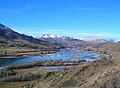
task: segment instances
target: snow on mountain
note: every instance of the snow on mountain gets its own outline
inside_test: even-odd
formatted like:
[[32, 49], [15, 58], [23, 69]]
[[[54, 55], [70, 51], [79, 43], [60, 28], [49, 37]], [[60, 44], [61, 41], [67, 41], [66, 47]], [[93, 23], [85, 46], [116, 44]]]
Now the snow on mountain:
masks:
[[[72, 41], [70, 42], [75, 41], [76, 41], [80, 40], [78, 41], [82, 40], [88, 42], [86, 41], [90, 42], [101, 43], [111, 43], [115, 41], [115, 40], [111, 38], [107, 38], [94, 36], [88, 36], [82, 37], [79, 39], [74, 38], [70, 37], [62, 36], [62, 37], [50, 34], [43, 34], [43, 35], [38, 37], [38, 39], [47, 40], [45, 41], [56, 42], [62, 43], [66, 42], [64, 43], [68, 42]], [[116, 41], [117, 41], [117, 40], [116, 39]]]
[[65, 47], [68, 46], [73, 46], [81, 43], [81, 40], [75, 39], [71, 37], [62, 36], [58, 36], [50, 34], [43, 34], [43, 35], [37, 38], [38, 39], [40, 39], [51, 43], [58, 44], [59, 44]]
[[44, 35], [40, 36], [40, 38], [56, 38], [57, 36], [56, 35], [48, 34], [42, 34]]

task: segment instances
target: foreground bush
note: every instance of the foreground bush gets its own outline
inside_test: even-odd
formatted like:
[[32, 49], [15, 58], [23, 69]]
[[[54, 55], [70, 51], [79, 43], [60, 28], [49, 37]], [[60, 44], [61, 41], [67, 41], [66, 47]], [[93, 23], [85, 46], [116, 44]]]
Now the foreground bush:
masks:
[[2, 81], [6, 82], [10, 82], [23, 81], [29, 81], [40, 77], [40, 74], [29, 72], [19, 73], [15, 71], [4, 68], [2, 69], [0, 69], [0, 82], [4, 82]]
[[12, 82], [25, 81], [30, 81], [34, 79], [39, 78], [41, 76], [39, 74], [31, 73], [22, 73], [24, 74], [20, 74], [6, 77], [0, 79], [1, 82]]

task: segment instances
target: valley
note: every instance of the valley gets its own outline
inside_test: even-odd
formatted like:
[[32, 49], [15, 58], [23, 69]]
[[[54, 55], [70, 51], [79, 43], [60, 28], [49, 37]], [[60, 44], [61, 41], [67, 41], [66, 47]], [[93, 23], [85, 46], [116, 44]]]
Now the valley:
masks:
[[0, 88], [120, 88], [120, 0], [0, 0]]
[[120, 65], [119, 52], [120, 42], [116, 42], [104, 40], [103, 42], [103, 39], [93, 41], [87, 41], [73, 38], [69, 37], [58, 37], [54, 35], [47, 35], [45, 34], [41, 37], [33, 38], [33, 37], [22, 34], [20, 34], [14, 31], [10, 28], [5, 26], [2, 24], [0, 24], [0, 88], [118, 88], [120, 87], [119, 82], [120, 84], [119, 76], [120, 78], [120, 68], [119, 70]]

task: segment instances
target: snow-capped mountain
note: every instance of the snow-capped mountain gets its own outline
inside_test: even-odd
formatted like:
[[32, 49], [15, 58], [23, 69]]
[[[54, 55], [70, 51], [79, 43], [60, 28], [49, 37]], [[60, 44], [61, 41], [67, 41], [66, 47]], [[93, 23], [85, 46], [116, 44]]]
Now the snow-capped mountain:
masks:
[[49, 39], [51, 39], [62, 42], [65, 41], [69, 40], [73, 40], [75, 38], [63, 36], [59, 36], [51, 34], [44, 34], [36, 38], [44, 40]]
[[107, 38], [94, 36], [86, 36], [79, 39], [74, 38], [70, 37], [62, 36], [62, 37], [50, 34], [43, 34], [43, 35], [38, 37], [38, 39], [40, 39], [44, 40], [49, 39], [54, 40], [58, 42], [66, 42], [75, 40], [79, 41], [77, 40], [82, 41], [94, 42], [99, 43], [110, 43], [120, 41], [120, 39]]
[[113, 39], [104, 38], [94, 37], [85, 37], [80, 39], [72, 38], [73, 37], [60, 36], [62, 37], [50, 34], [44, 34], [38, 37], [37, 38], [41, 40], [47, 41], [47, 42], [60, 45], [64, 47], [84, 47], [92, 45], [95, 45], [103, 43], [110, 43], [114, 42]]
[[6, 48], [4, 47], [11, 48], [11, 47], [18, 48], [24, 48], [22, 49], [26, 48], [24, 49], [28, 48], [26, 49], [30, 48], [28, 49], [33, 49], [48, 50], [46, 49], [50, 50], [51, 48], [51, 50], [59, 48], [59, 46], [52, 44], [46, 41], [41, 40], [31, 37], [33, 36], [24, 35], [26, 34], [21, 34], [6, 26], [0, 23], [0, 47]]
[[56, 35], [48, 34], [44, 34], [38, 38], [56, 38], [57, 36]]
[[77, 44], [80, 44], [81, 42], [81, 40], [72, 38], [73, 37], [60, 36], [62, 37], [50, 34], [44, 34], [41, 36], [36, 38], [52, 43], [57, 44], [61, 44], [63, 46], [73, 46]]

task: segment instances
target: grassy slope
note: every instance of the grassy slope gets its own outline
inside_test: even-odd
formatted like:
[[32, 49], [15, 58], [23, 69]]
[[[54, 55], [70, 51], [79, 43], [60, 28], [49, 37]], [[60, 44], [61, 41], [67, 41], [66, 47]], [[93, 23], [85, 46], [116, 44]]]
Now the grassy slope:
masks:
[[[34, 86], [30, 88], [120, 88], [120, 54], [119, 56], [120, 50], [120, 43], [115, 43], [117, 44], [108, 44], [101, 46], [100, 51], [105, 52], [103, 51], [107, 51], [107, 54], [112, 54], [112, 56], [111, 60], [107, 60], [103, 59], [99, 61], [94, 62], [82, 65], [77, 66], [75, 69], [67, 70], [63, 72], [47, 73], [47, 76], [44, 77], [30, 82], [18, 83], [6, 83], [6, 85], [1, 84], [1, 88], [8, 88], [7, 85], [9, 85], [13, 87], [14, 88], [21, 88], [21, 84], [24, 85], [33, 83], [34, 85]], [[19, 87], [14, 87], [17, 85]]]
[[13, 54], [18, 52], [21, 51], [21, 52], [24, 51], [22, 52], [27, 51], [33, 51], [33, 54], [35, 53], [34, 51], [42, 51], [40, 50], [45, 51], [50, 51], [55, 50], [59, 48], [60, 48], [60, 47], [54, 44], [49, 43], [42, 40], [36, 39], [30, 36], [24, 35], [25, 34], [20, 34], [12, 30], [12, 29], [1, 24], [0, 25], [0, 55], [12, 54], [13, 56]]
[[[102, 60], [91, 63], [81, 66], [76, 67], [76, 69], [75, 69], [61, 73], [55, 74], [53, 74], [48, 77], [43, 81], [41, 81], [37, 83], [36, 81], [36, 85], [38, 86], [34, 88], [36, 88], [40, 87], [45, 88], [120, 88], [120, 79], [119, 81], [120, 75], [120, 54], [119, 56], [120, 50], [120, 43], [115, 43], [117, 44], [105, 45], [100, 48], [100, 51], [107, 51], [108, 54], [112, 54], [112, 59], [110, 60], [106, 60], [102, 59]], [[44, 84], [42, 86], [41, 82]], [[49, 86], [44, 86], [44, 85], [48, 85]]]
[[59, 72], [45, 73], [43, 74], [47, 74], [44, 78], [42, 75], [42, 78], [34, 80], [35, 81], [28, 82], [22, 82], [18, 83], [16, 82], [12, 83], [0, 84], [1, 86], [0, 88], [8, 88], [8, 84], [9, 86], [10, 84], [11, 88], [21, 88], [22, 85], [25, 85], [25, 87], [28, 83], [30, 86], [31, 82], [32, 82], [33, 87], [30, 88], [120, 88], [120, 55], [119, 56], [120, 50], [120, 43], [115, 43], [117, 44], [108, 44], [101, 46], [100, 51], [105, 52], [103, 51], [107, 51], [107, 54], [112, 54], [112, 56], [111, 60], [107, 60], [103, 59], [99, 61], [94, 62], [82, 65], [77, 66], [75, 69], [67, 70], [63, 72]]
[[[0, 83], [0, 88], [21, 88], [22, 85], [30, 84], [31, 82], [35, 84], [34, 88], [120, 88], [120, 64], [120, 54], [119, 56], [120, 50], [120, 43], [117, 43], [113, 44], [108, 44], [101, 46], [100, 51], [105, 52], [109, 53], [107, 54], [112, 54], [112, 58], [111, 61], [107, 60], [102, 60], [87, 64], [78, 66], [77, 65], [76, 69], [73, 69], [62, 72], [52, 73], [47, 73], [47, 75], [45, 78], [41, 78], [30, 82], [18, 82], [4, 83]], [[54, 45], [48, 44], [46, 45], [44, 41], [39, 42], [39, 40], [35, 40], [34, 42], [31, 41], [33, 38], [24, 36], [24, 38], [23, 37], [19, 38], [17, 38], [11, 41], [3, 36], [1, 36], [0, 39], [1, 44], [0, 46], [1, 54], [5, 52], [6, 50], [9, 51], [8, 48], [10, 49], [10, 52], [18, 52], [26, 50], [30, 51], [36, 49], [54, 50], [56, 48]], [[11, 36], [9, 37], [13, 37], [15, 36]], [[19, 34], [17, 35], [20, 37]], [[27, 71], [28, 69], [24, 70]], [[9, 34], [8, 32], [7, 36]], [[31, 39], [29, 40], [28, 38], [29, 38]], [[7, 42], [4, 41], [8, 40], [7, 41]], [[14, 45], [14, 50], [13, 48]], [[37, 43], [34, 43], [35, 42]], [[25, 40], [24, 39], [25, 38]]]

